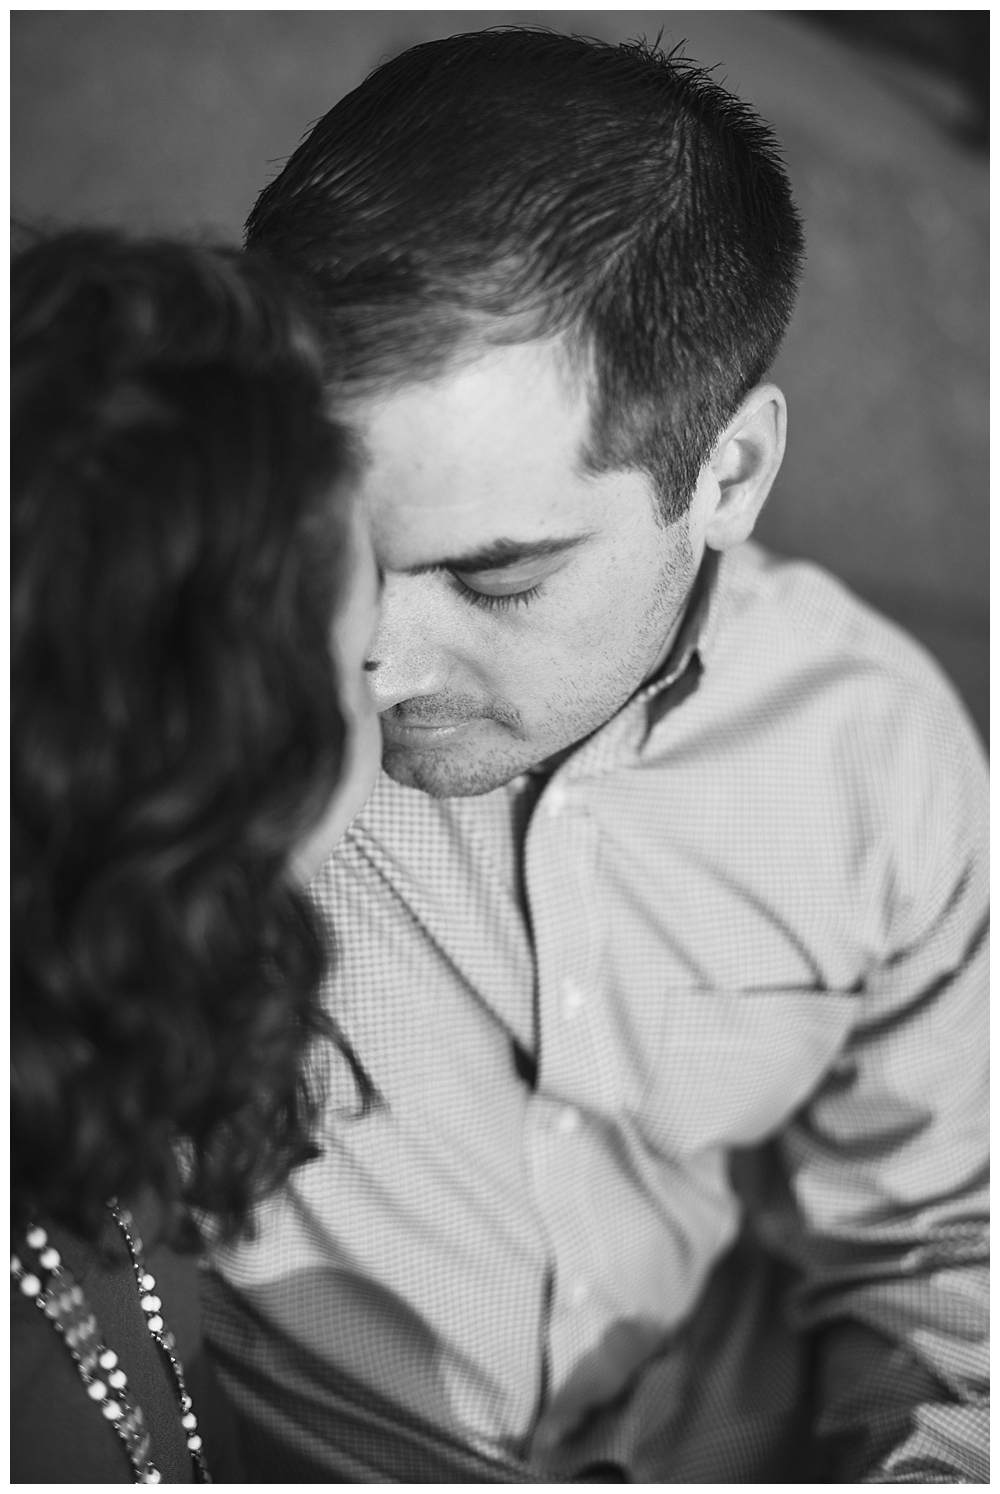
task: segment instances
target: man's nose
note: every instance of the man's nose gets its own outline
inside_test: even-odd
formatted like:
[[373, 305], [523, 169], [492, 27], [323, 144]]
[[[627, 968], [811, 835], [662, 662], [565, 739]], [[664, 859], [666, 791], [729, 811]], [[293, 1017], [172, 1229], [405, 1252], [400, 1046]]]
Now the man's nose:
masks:
[[446, 687], [448, 675], [447, 653], [435, 640], [432, 619], [421, 603], [418, 588], [405, 585], [406, 578], [398, 578], [403, 584], [394, 584], [396, 578], [389, 577], [384, 588], [379, 624], [366, 663], [369, 687], [379, 714], [405, 700], [437, 694]]

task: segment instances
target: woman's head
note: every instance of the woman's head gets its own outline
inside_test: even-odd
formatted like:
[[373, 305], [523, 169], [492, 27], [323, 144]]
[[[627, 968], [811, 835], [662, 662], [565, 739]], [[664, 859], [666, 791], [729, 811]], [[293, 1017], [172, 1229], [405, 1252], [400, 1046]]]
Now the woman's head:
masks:
[[374, 610], [371, 563], [349, 511], [350, 455], [343, 436], [325, 419], [317, 359], [306, 329], [270, 271], [248, 258], [101, 234], [69, 234], [34, 246], [15, 260], [12, 291], [14, 972], [13, 1041], [14, 1202], [85, 1225], [104, 1197], [149, 1183], [174, 1195], [173, 1140], [186, 1136], [190, 1163], [185, 1195], [237, 1225], [253, 1197], [306, 1152], [311, 1107], [300, 1076], [303, 1051], [325, 1024], [315, 1001], [322, 946], [289, 869], [319, 820], [335, 834], [374, 775], [373, 718], [357, 676], [362, 660], [345, 646]]

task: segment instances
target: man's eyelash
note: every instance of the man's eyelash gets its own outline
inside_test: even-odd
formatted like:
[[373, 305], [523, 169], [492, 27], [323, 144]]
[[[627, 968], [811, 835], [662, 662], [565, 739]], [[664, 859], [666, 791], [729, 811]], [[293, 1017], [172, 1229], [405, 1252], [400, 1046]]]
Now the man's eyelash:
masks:
[[497, 595], [479, 592], [468, 586], [453, 572], [452, 577], [462, 596], [472, 605], [489, 610], [507, 610], [523, 605], [527, 605], [537, 596], [541, 589], [541, 583], [524, 590], [504, 595]]

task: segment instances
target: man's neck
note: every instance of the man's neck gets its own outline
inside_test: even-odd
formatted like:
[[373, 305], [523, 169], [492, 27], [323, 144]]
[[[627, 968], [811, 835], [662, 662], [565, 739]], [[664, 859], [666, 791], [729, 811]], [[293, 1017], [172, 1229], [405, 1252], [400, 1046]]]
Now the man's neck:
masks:
[[[713, 551], [706, 551], [687, 596], [670, 627], [656, 658], [640, 683], [618, 710], [622, 708], [637, 694], [662, 676], [669, 674], [700, 630], [709, 593], [718, 563], [718, 554]], [[603, 723], [585, 736], [555, 753], [527, 771], [543, 781], [608, 723]]]

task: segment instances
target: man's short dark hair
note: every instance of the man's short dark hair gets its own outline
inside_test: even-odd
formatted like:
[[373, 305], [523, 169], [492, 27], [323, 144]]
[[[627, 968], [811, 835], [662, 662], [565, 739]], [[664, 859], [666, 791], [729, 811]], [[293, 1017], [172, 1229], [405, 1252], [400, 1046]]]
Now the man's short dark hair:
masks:
[[247, 224], [247, 239], [294, 270], [309, 288], [347, 394], [434, 377], [460, 352], [562, 335], [591, 378], [592, 426], [586, 457], [591, 470], [640, 469], [652, 474], [667, 520], [683, 513], [712, 445], [745, 394], [767, 372], [791, 315], [803, 247], [801, 227], [772, 133], [753, 111], [692, 62], [643, 43], [616, 46], [533, 29], [505, 28], [454, 36], [414, 47], [380, 67], [322, 118], [258, 201]]

